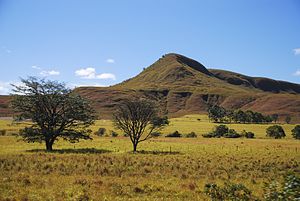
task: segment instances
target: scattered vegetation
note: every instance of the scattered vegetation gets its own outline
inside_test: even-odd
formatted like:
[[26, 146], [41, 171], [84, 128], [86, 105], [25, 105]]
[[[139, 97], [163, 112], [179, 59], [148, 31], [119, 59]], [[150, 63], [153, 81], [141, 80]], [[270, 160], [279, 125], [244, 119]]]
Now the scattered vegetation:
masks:
[[102, 128], [102, 127], [98, 129], [94, 134], [98, 136], [104, 136], [106, 133], [106, 128]]
[[174, 132], [166, 135], [165, 137], [173, 137], [178, 138], [182, 137], [182, 134], [177, 131]]
[[258, 112], [254, 112], [250, 110], [245, 111], [245, 112], [241, 110], [228, 110], [220, 106], [216, 105], [208, 107], [208, 115], [210, 120], [214, 122], [221, 123], [233, 123], [231, 122], [238, 123], [269, 123], [273, 121], [277, 122], [278, 118], [278, 115], [266, 116]]
[[197, 134], [195, 132], [191, 132], [187, 134], [186, 137], [189, 138], [197, 138]]

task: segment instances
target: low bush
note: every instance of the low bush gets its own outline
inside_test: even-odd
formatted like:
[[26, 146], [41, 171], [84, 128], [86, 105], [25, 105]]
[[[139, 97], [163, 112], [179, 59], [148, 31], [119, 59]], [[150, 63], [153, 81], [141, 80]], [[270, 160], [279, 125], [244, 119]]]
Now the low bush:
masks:
[[99, 128], [98, 131], [97, 130], [94, 134], [98, 136], [104, 136], [106, 132], [106, 128]]
[[250, 138], [254, 138], [255, 136], [256, 135], [252, 132], [248, 132], [244, 130], [243, 130], [241, 134], [241, 137]]
[[112, 130], [111, 133], [111, 137], [117, 137], [118, 135], [118, 133]]
[[241, 137], [241, 135], [237, 133], [234, 129], [229, 129], [228, 132], [223, 135], [223, 137], [228, 138], [237, 138]]
[[286, 136], [284, 131], [282, 127], [278, 125], [274, 125], [269, 127], [266, 129], [266, 135], [267, 137], [271, 137], [277, 139], [284, 138]]
[[151, 137], [157, 137], [161, 136], [161, 133], [159, 132], [153, 132], [152, 134], [151, 132]]
[[300, 139], [300, 125], [296, 125], [294, 128], [293, 130], [292, 128], [292, 134], [293, 138], [298, 139]]
[[192, 133], [189, 133], [185, 136], [188, 138], [197, 138], [197, 134], [194, 132], [190, 132]]
[[285, 176], [284, 180], [281, 184], [277, 182], [274, 181], [269, 184], [265, 184], [264, 191], [264, 197], [266, 201], [281, 200], [287, 201], [300, 200], [300, 177], [297, 176], [293, 174], [287, 174], [289, 175]]
[[242, 184], [225, 183], [224, 187], [221, 187], [216, 184], [212, 183], [207, 183], [209, 184], [205, 184], [204, 191], [204, 193], [210, 197], [212, 201], [213, 200], [242, 200], [246, 201], [255, 200], [255, 199], [252, 195], [252, 194], [251, 190], [250, 190]]
[[210, 138], [219, 137], [221, 136], [216, 136], [214, 132], [210, 132], [210, 133], [203, 134], [201, 135], [205, 138]]
[[174, 132], [165, 136], [166, 137], [182, 137], [182, 134], [181, 134], [177, 131]]
[[5, 129], [1, 129], [0, 132], [0, 136], [5, 136], [6, 134], [6, 130]]

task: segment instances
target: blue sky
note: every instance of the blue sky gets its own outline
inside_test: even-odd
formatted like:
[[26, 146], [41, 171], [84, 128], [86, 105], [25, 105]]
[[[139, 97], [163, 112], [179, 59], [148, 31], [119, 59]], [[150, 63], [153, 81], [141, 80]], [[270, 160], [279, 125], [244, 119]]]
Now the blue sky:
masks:
[[145, 67], [150, 65], [164, 54], [174, 52], [182, 54], [197, 60], [207, 67], [225, 69], [253, 76], [260, 76], [300, 83], [300, 0], [168, 0], [25, 0], [0, 0], [0, 94], [5, 94], [9, 92], [9, 83], [17, 83], [20, 77], [35, 76], [45, 77], [66, 82], [70, 86], [94, 85], [99, 86], [105, 86], [117, 83], [136, 75]]

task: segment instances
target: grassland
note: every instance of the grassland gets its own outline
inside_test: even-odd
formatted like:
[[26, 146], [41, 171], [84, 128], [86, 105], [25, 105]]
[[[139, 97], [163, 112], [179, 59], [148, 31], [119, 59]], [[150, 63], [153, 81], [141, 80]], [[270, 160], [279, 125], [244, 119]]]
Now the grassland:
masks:
[[[255, 196], [262, 199], [264, 183], [275, 179], [280, 181], [283, 175], [288, 172], [300, 173], [300, 142], [291, 138], [290, 131], [295, 125], [283, 125], [288, 138], [279, 140], [265, 138], [265, 128], [270, 125], [254, 125], [230, 124], [229, 127], [240, 131], [244, 129], [255, 132], [257, 139], [208, 139], [200, 137], [193, 139], [184, 138], [178, 139], [173, 139], [162, 137], [157, 138], [141, 143], [137, 149], [144, 150], [136, 155], [131, 153], [131, 144], [126, 137], [100, 137], [94, 136], [94, 141], [85, 141], [75, 144], [60, 141], [54, 145], [55, 153], [45, 153], [43, 144], [30, 144], [20, 141], [12, 136], [0, 136], [0, 200], [210, 200], [202, 191], [205, 183], [214, 182], [221, 185], [226, 181], [243, 183], [252, 190]], [[216, 125], [208, 122], [206, 116], [191, 115], [180, 118], [172, 119], [170, 126], [163, 131], [164, 134], [177, 130], [183, 133], [187, 133], [193, 131], [200, 135], [212, 129]], [[100, 127], [104, 127], [110, 130], [114, 129], [111, 122], [107, 120], [99, 120], [91, 129], [96, 130]], [[0, 124], [2, 129], [18, 129], [21, 125], [17, 128], [8, 121], [2, 120]]]

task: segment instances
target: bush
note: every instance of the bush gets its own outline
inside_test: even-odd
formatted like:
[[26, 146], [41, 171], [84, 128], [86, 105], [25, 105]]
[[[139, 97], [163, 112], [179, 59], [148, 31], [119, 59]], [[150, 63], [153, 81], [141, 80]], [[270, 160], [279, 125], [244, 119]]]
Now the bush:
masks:
[[265, 193], [264, 192], [264, 197], [266, 201], [281, 200], [288, 201], [299, 200], [300, 198], [300, 178], [293, 174], [287, 174], [289, 175], [285, 176], [284, 181], [280, 184], [277, 182], [273, 182], [269, 184], [266, 184], [264, 189]]
[[151, 133], [152, 138], [153, 137], [157, 137], [161, 136], [161, 133], [159, 132], [155, 132]]
[[298, 139], [300, 139], [300, 125], [296, 125], [294, 129], [292, 129], [292, 134], [293, 138]]
[[226, 125], [218, 125], [220, 126], [216, 126], [214, 131], [213, 131], [215, 134], [215, 136], [220, 136], [220, 137], [227, 133], [228, 133], [229, 129]]
[[272, 137], [276, 139], [278, 139], [282, 138], [286, 136], [284, 131], [282, 127], [278, 125], [274, 125], [269, 127], [266, 129], [266, 131], [268, 137]]
[[0, 132], [0, 136], [5, 136], [6, 134], [6, 130], [5, 129], [1, 129]]
[[117, 137], [118, 135], [118, 133], [112, 130], [111, 133], [111, 137]]
[[237, 138], [241, 137], [241, 135], [237, 133], [234, 129], [229, 129], [228, 132], [223, 135], [223, 137], [228, 138]]
[[255, 134], [252, 132], [248, 132], [244, 130], [243, 130], [241, 134], [241, 137], [250, 138], [254, 138]]
[[243, 200], [245, 201], [252, 200], [256, 199], [251, 195], [253, 193], [252, 192], [242, 184], [239, 184], [225, 183], [224, 187], [220, 187], [216, 184], [212, 183], [213, 184], [207, 183], [209, 184], [205, 184], [204, 191], [204, 193], [210, 197], [212, 201], [213, 200]]
[[94, 134], [98, 136], [104, 136], [104, 135], [106, 132], [106, 128], [99, 128], [98, 131], [97, 130]]
[[190, 132], [192, 133], [189, 133], [185, 136], [188, 138], [197, 138], [197, 134], [194, 132]]
[[211, 133], [203, 134], [201, 135], [205, 138], [211, 138], [218, 137], [218, 138], [221, 136], [216, 136], [214, 132], [209, 132]]
[[182, 137], [182, 133], [181, 135], [178, 131], [174, 131], [176, 132], [166, 135], [166, 137]]

